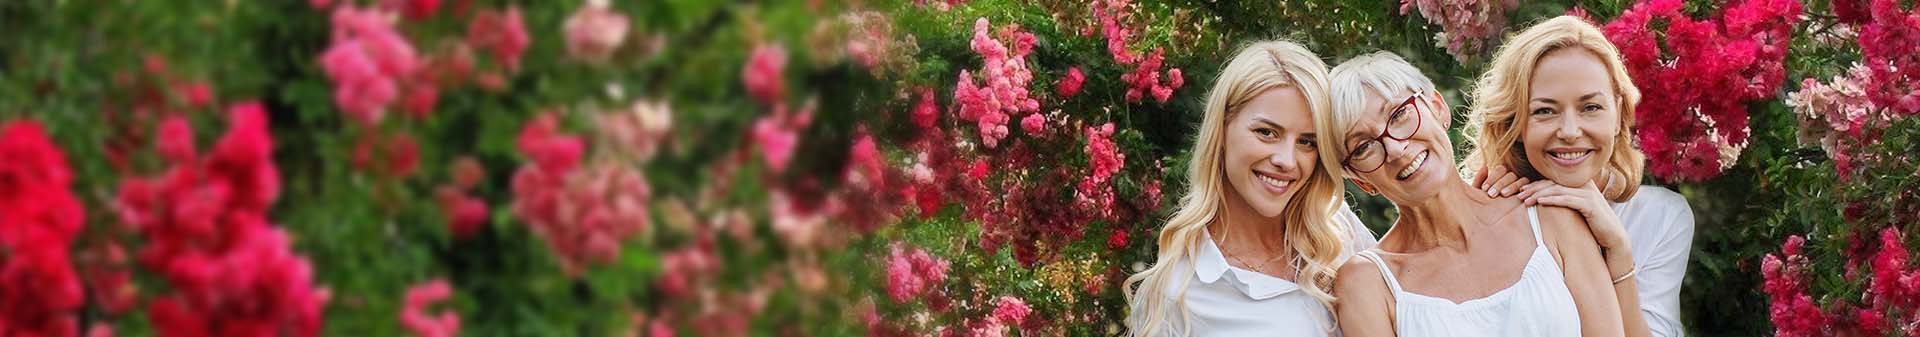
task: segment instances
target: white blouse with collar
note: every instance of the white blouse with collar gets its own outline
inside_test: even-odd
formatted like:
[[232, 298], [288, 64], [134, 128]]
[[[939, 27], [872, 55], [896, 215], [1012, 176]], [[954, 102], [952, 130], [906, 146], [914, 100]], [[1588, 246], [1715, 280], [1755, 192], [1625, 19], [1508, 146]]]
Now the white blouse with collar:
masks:
[[[1187, 280], [1184, 300], [1191, 317], [1184, 325], [1179, 319], [1169, 320], [1170, 328], [1162, 331], [1177, 332], [1184, 328], [1192, 328], [1192, 336], [1340, 336], [1332, 313], [1293, 282], [1230, 265], [1209, 234], [1204, 234], [1191, 261], [1179, 261], [1183, 266], [1171, 270], [1193, 269], [1193, 278]], [[1333, 219], [1348, 226], [1348, 243], [1337, 262], [1342, 263], [1356, 252], [1371, 248], [1377, 244], [1377, 239], [1348, 207], [1343, 207]], [[1166, 296], [1179, 296], [1179, 289], [1167, 289]]]
[[1671, 337], [1684, 336], [1684, 328], [1680, 321], [1679, 293], [1687, 267], [1695, 225], [1691, 209], [1684, 197], [1674, 191], [1658, 186], [1643, 185], [1628, 202], [1612, 204], [1633, 246], [1632, 257], [1639, 271], [1636, 276], [1642, 312], [1650, 329], [1654, 336]]

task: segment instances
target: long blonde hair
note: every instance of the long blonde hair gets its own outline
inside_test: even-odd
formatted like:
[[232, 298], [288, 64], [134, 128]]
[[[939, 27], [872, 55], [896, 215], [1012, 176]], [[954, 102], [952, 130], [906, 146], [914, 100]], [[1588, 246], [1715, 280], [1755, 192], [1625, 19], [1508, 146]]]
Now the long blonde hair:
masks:
[[1580, 48], [1595, 54], [1609, 70], [1618, 99], [1619, 126], [1614, 148], [1609, 157], [1606, 170], [1624, 177], [1624, 188], [1606, 197], [1611, 201], [1624, 202], [1637, 192], [1644, 165], [1644, 155], [1634, 146], [1631, 129], [1636, 107], [1641, 97], [1623, 63], [1618, 49], [1592, 24], [1573, 16], [1560, 16], [1537, 24], [1517, 34], [1499, 49], [1492, 61], [1490, 69], [1480, 77], [1473, 93], [1474, 103], [1467, 127], [1472, 149], [1463, 162], [1463, 172], [1473, 172], [1486, 167], [1502, 165], [1529, 179], [1538, 180], [1542, 177], [1527, 159], [1519, 140], [1526, 127], [1519, 113], [1526, 110], [1533, 72], [1543, 55], [1563, 48]]
[[[1264, 41], [1250, 44], [1239, 51], [1221, 72], [1209, 94], [1187, 169], [1188, 192], [1181, 198], [1176, 211], [1159, 233], [1157, 261], [1149, 268], [1129, 277], [1123, 287], [1133, 310], [1126, 322], [1133, 336], [1191, 335], [1191, 326], [1171, 333], [1174, 321], [1185, 327], [1191, 316], [1183, 301], [1193, 273], [1193, 262], [1208, 225], [1220, 220], [1225, 208], [1225, 172], [1222, 166], [1227, 120], [1255, 97], [1269, 90], [1281, 88], [1296, 88], [1302, 93], [1315, 116], [1328, 108], [1325, 63], [1309, 50], [1289, 41]], [[1327, 161], [1313, 166], [1300, 189], [1287, 203], [1280, 219], [1287, 252], [1302, 261], [1296, 278], [1303, 291], [1326, 306], [1334, 299], [1329, 291], [1345, 241], [1345, 225], [1330, 220], [1342, 203], [1341, 179], [1327, 170]]]

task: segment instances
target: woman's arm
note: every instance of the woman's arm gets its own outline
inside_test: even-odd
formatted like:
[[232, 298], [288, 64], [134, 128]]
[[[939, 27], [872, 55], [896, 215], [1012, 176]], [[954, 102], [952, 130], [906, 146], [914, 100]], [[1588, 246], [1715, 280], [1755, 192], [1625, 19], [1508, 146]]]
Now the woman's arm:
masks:
[[1336, 298], [1335, 308], [1338, 324], [1344, 336], [1354, 337], [1396, 336], [1392, 324], [1393, 316], [1391, 291], [1385, 282], [1379, 268], [1385, 268], [1375, 264], [1369, 259], [1356, 257], [1349, 260], [1338, 269], [1335, 285], [1333, 291]]
[[[1557, 252], [1556, 257], [1562, 267], [1566, 284], [1572, 295], [1581, 318], [1583, 336], [1648, 336], [1648, 330], [1638, 308], [1637, 288], [1630, 277], [1617, 284], [1610, 281], [1617, 275], [1612, 274], [1591, 231], [1584, 223], [1585, 218], [1571, 209], [1558, 207], [1543, 207], [1538, 210], [1540, 221], [1550, 225], [1542, 225], [1541, 229]], [[1630, 268], [1631, 258], [1622, 258], [1628, 262]], [[1631, 252], [1618, 252], [1625, 255]]]

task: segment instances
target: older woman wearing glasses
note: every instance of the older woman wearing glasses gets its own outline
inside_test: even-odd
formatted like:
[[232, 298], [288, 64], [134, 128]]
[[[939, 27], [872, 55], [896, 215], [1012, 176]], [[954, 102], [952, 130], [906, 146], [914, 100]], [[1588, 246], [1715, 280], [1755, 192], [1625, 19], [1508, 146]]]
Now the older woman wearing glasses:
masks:
[[1625, 318], [1598, 246], [1583, 217], [1571, 209], [1556, 207], [1530, 207], [1513, 198], [1497, 199], [1463, 181], [1454, 165], [1454, 147], [1445, 130], [1451, 124], [1446, 103], [1423, 73], [1393, 54], [1381, 52], [1359, 56], [1334, 68], [1330, 73], [1331, 112], [1315, 118], [1324, 162], [1341, 163], [1341, 172], [1365, 192], [1384, 196], [1395, 204], [1400, 216], [1375, 248], [1360, 253], [1338, 269], [1335, 288], [1337, 319], [1345, 336], [1621, 336], [1637, 326], [1636, 336], [1647, 332], [1637, 315]]

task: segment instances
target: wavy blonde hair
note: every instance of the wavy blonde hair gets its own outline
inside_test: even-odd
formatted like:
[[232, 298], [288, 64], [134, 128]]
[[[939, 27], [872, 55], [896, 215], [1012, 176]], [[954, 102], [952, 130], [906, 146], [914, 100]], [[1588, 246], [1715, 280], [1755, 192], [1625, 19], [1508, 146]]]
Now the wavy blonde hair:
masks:
[[[1325, 63], [1309, 50], [1289, 41], [1262, 41], [1245, 46], [1223, 69], [1209, 93], [1186, 173], [1189, 190], [1157, 237], [1158, 251], [1156, 261], [1151, 267], [1129, 277], [1123, 285], [1132, 311], [1126, 321], [1132, 336], [1190, 335], [1193, 329], [1183, 328], [1192, 317], [1184, 301], [1193, 270], [1192, 256], [1196, 256], [1208, 225], [1220, 220], [1225, 206], [1226, 195], [1225, 170], [1222, 166], [1227, 121], [1252, 99], [1270, 89], [1295, 88], [1302, 93], [1315, 116], [1328, 108]], [[1328, 170], [1326, 162], [1313, 166], [1295, 196], [1287, 201], [1280, 225], [1287, 245], [1286, 252], [1302, 261], [1296, 279], [1305, 293], [1327, 305], [1334, 299], [1329, 291], [1345, 242], [1346, 225], [1331, 220], [1341, 203], [1342, 180]]]
[[1620, 53], [1598, 28], [1585, 20], [1572, 16], [1560, 16], [1534, 25], [1517, 34], [1499, 49], [1492, 61], [1490, 69], [1479, 78], [1473, 93], [1474, 102], [1467, 127], [1472, 149], [1463, 162], [1463, 172], [1471, 172], [1496, 165], [1504, 165], [1527, 179], [1540, 180], [1542, 176], [1527, 159], [1519, 139], [1529, 125], [1519, 112], [1525, 111], [1535, 68], [1545, 54], [1565, 48], [1580, 48], [1595, 54], [1609, 71], [1618, 102], [1619, 131], [1614, 140], [1616, 145], [1609, 155], [1606, 171], [1624, 178], [1625, 187], [1606, 197], [1613, 202], [1625, 202], [1637, 192], [1644, 165], [1644, 156], [1634, 144], [1631, 129], [1637, 105], [1641, 97], [1623, 63]]

